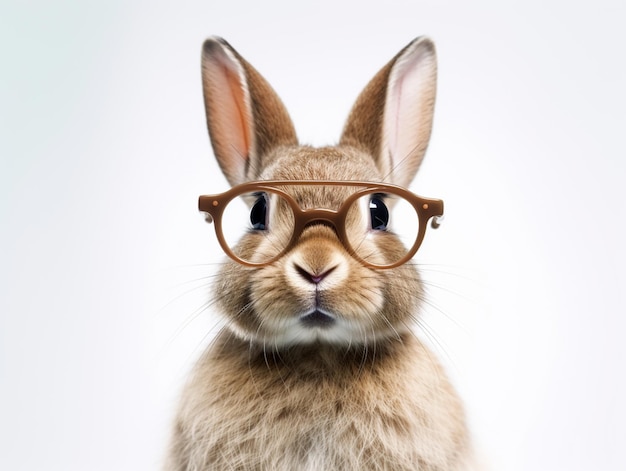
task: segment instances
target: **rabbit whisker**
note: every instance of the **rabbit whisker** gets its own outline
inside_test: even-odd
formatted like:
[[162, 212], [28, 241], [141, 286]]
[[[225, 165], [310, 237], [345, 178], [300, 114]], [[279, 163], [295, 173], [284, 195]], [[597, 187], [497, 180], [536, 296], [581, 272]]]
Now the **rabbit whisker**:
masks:
[[464, 332], [468, 333], [466, 327], [456, 319], [444, 310], [431, 299], [431, 297], [414, 292], [408, 289], [401, 287], [397, 287], [400, 291], [412, 297], [421, 303], [422, 306], [426, 306], [432, 308], [442, 315], [454, 324]]
[[236, 146], [231, 143], [230, 146], [234, 153], [243, 164], [244, 168], [244, 175], [248, 176], [251, 169], [254, 173], [255, 177], [250, 179], [256, 179], [261, 173], [261, 169], [256, 166], [256, 162], [252, 162], [252, 159], [244, 155], [238, 150]]
[[[437, 350], [446, 358], [448, 363], [458, 372], [458, 368], [456, 363], [449, 353], [449, 348], [445, 342], [439, 338], [426, 322], [421, 319], [414, 319], [421, 332], [423, 332], [426, 337]], [[426, 351], [430, 351], [428, 348]]]
[[382, 180], [383, 182], [387, 182], [388, 178], [392, 176], [400, 167], [404, 165], [405, 161], [410, 158], [412, 157], [416, 150], [418, 150], [420, 143], [417, 143], [403, 158], [399, 160], [397, 164], [393, 166], [387, 174], [383, 176]]

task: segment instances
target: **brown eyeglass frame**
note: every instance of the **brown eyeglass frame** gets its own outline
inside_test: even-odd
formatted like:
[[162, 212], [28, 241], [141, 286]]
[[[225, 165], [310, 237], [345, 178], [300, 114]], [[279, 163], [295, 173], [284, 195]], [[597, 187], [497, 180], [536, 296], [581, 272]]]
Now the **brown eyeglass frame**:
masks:
[[[424, 237], [428, 221], [433, 218], [431, 225], [436, 230], [443, 216], [443, 201], [419, 196], [404, 188], [396, 185], [363, 181], [307, 180], [273, 180], [269, 181], [251, 181], [234, 186], [226, 192], [214, 195], [203, 195], [199, 197], [198, 206], [200, 211], [208, 214], [207, 221], [215, 223], [216, 236], [224, 252], [233, 260], [247, 267], [260, 267], [269, 265], [278, 259], [295, 246], [303, 230], [313, 222], [320, 222], [332, 226], [344, 247], [354, 258], [367, 267], [377, 269], [390, 269], [401, 265], [413, 257], [421, 245]], [[417, 212], [419, 220], [418, 233], [414, 244], [403, 258], [391, 264], [381, 265], [373, 264], [362, 259], [351, 246], [345, 230], [345, 221], [351, 204], [362, 196], [377, 193], [397, 195], [409, 202]], [[293, 234], [288, 244], [274, 257], [267, 261], [259, 263], [250, 262], [237, 257], [226, 242], [222, 232], [222, 216], [224, 209], [230, 201], [241, 195], [266, 191], [278, 194], [285, 199], [291, 207], [294, 218]], [[291, 196], [279, 188], [286, 186], [339, 186], [362, 187], [363, 189], [351, 194], [337, 210], [319, 208], [313, 209], [302, 209]]]

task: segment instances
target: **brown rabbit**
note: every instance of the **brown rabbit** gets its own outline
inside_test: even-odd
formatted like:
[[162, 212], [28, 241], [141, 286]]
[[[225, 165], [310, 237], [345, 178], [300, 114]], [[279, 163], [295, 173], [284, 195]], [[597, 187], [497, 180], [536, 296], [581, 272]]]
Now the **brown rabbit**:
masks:
[[[470, 447], [461, 402], [434, 357], [412, 331], [424, 291], [414, 264], [401, 263], [413, 254], [388, 227], [395, 199], [419, 201], [419, 213], [438, 200], [422, 199], [403, 190], [414, 178], [426, 149], [431, 132], [436, 83], [436, 57], [433, 43], [423, 36], [410, 43], [375, 76], [356, 100], [338, 146], [321, 148], [299, 146], [293, 125], [282, 103], [268, 83], [224, 39], [212, 38], [203, 43], [202, 76], [208, 126], [215, 155], [235, 194], [246, 193], [247, 211], [239, 224], [251, 223], [236, 244], [219, 238], [231, 259], [222, 268], [213, 292], [227, 325], [200, 359], [182, 395], [166, 470], [470, 470]], [[222, 208], [233, 195], [205, 197], [205, 212], [217, 207], [212, 219], [224, 231]], [[425, 220], [437, 214], [420, 213], [419, 246]], [[319, 185], [296, 181], [333, 181]]]

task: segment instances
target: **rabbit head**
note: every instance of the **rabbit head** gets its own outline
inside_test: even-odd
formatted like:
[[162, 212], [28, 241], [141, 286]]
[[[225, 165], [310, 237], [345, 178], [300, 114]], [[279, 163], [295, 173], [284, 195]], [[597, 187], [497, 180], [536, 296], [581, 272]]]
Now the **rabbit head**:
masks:
[[[433, 43], [423, 36], [410, 43], [376, 74], [359, 96], [350, 113], [338, 146], [319, 148], [299, 145], [292, 122], [282, 102], [264, 78], [222, 38], [211, 38], [204, 43], [202, 54], [202, 80], [208, 127], [215, 156], [229, 183], [234, 186], [248, 181], [287, 180], [358, 180], [407, 186], [416, 174], [427, 147], [432, 125], [436, 83], [436, 58]], [[424, 292], [414, 265], [406, 264], [390, 269], [378, 269], [366, 266], [345, 249], [335, 229], [327, 224], [310, 224], [303, 230], [294, 246], [267, 265], [250, 267], [228, 260], [222, 268], [215, 286], [215, 296], [231, 330], [242, 338], [275, 348], [297, 344], [321, 343], [341, 346], [364, 345], [398, 337], [410, 328]], [[355, 187], [293, 185], [282, 188], [302, 208], [338, 208], [355, 191]], [[271, 200], [251, 203], [248, 210], [266, 215], [270, 231], [290, 237], [288, 207]], [[402, 243], [388, 232], [384, 237], [362, 237], [363, 248], [380, 265]], [[258, 236], [257, 231], [242, 231], [237, 250], [253, 259], [256, 254], [267, 254], [277, 250], [270, 238]], [[355, 212], [346, 222], [346, 231], [366, 231], [372, 227], [367, 212]]]

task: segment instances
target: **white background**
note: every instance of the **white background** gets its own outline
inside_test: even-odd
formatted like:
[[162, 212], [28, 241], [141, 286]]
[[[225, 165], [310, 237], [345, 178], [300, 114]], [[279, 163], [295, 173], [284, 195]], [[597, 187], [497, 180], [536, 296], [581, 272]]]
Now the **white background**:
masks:
[[0, 470], [156, 470], [162, 458], [177, 395], [190, 365], [210, 337], [218, 320], [206, 306], [210, 277], [223, 257], [212, 231], [196, 212], [196, 196], [228, 188], [211, 154], [204, 120], [199, 65], [201, 42], [211, 34], [222, 35], [265, 75], [285, 101], [304, 143], [335, 143], [352, 101], [373, 74], [416, 35], [429, 34], [438, 46], [440, 75], [434, 133], [425, 162], [411, 189], [420, 194], [445, 199], [447, 219], [439, 231], [429, 231], [419, 255], [432, 302], [425, 311], [426, 332], [464, 397], [477, 444], [493, 470], [626, 470], [626, 387], [624, 205], [626, 102], [626, 17], [623, 2], [537, 1], [504, 2], [336, 1], [296, 2], [178, 1], [167, 4], [144, 1], [3, 1], [0, 18]]

